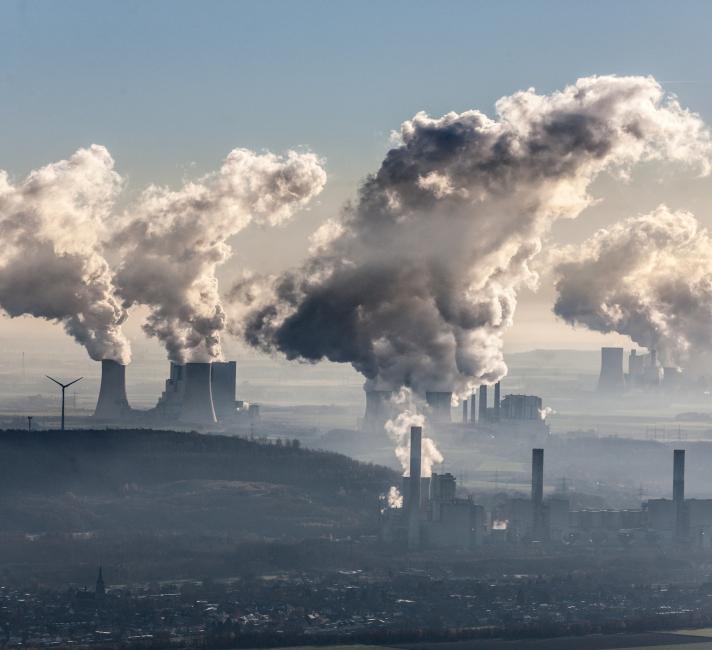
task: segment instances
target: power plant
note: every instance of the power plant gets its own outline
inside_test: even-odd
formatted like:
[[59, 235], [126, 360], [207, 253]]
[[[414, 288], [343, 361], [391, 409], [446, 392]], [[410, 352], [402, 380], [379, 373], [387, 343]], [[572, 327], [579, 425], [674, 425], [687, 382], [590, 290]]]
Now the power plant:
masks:
[[616, 393], [621, 392], [624, 388], [623, 357], [623, 348], [605, 347], [601, 347], [601, 368], [598, 383], [598, 391], [604, 393]]
[[94, 415], [95, 418], [103, 420], [119, 420], [129, 416], [131, 409], [128, 402], [126, 391], [126, 366], [113, 360], [105, 359], [101, 363], [101, 381], [99, 395]]
[[94, 413], [94, 419], [109, 423], [137, 426], [186, 426], [213, 427], [226, 425], [237, 426], [253, 424], [259, 416], [259, 407], [255, 404], [250, 404], [236, 400], [236, 361], [206, 363], [187, 363], [183, 365], [171, 362], [169, 368], [169, 376], [165, 381], [164, 388], [155, 407], [147, 410], [133, 409], [129, 404], [126, 392], [126, 366], [111, 360], [103, 360], [99, 395]]
[[452, 392], [438, 391], [428, 391], [426, 394], [426, 402], [430, 406], [432, 421], [440, 423], [447, 423], [451, 422], [451, 410]]

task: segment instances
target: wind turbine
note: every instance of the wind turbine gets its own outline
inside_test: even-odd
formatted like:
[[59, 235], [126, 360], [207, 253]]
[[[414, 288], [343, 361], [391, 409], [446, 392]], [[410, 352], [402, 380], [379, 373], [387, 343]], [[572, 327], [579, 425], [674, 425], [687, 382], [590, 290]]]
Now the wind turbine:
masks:
[[65, 389], [83, 379], [83, 377], [74, 380], [66, 384], [64, 384], [47, 375], [45, 376], [56, 384], [61, 387], [62, 400], [61, 403], [61, 431], [65, 431]]

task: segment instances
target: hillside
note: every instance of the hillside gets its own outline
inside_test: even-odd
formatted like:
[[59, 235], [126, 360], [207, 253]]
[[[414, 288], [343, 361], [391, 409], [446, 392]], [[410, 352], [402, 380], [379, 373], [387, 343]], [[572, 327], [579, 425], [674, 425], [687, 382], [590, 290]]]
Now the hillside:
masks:
[[0, 533], [67, 533], [90, 532], [227, 534], [245, 539], [276, 538], [298, 539], [374, 529], [377, 496], [397, 479], [390, 469], [359, 463], [342, 455], [299, 448], [290, 444], [277, 445], [233, 437], [150, 430], [79, 430], [62, 433], [55, 431], [0, 431]]

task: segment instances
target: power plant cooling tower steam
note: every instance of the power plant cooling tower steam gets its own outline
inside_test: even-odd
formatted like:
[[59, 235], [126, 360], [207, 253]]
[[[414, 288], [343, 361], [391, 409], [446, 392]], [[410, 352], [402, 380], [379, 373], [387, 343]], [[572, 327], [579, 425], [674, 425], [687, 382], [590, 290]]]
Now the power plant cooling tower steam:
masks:
[[211, 363], [189, 362], [184, 366], [185, 378], [184, 390], [180, 418], [183, 423], [206, 425], [214, 424], [216, 419], [212, 397], [211, 384]]
[[126, 393], [125, 374], [126, 366], [112, 360], [104, 359], [102, 363], [102, 369], [100, 389], [94, 416], [99, 419], [112, 420], [120, 419], [126, 416], [131, 410], [128, 402]]
[[610, 393], [621, 392], [624, 387], [623, 360], [624, 348], [605, 347], [601, 347], [601, 369], [598, 384], [598, 390], [601, 392]]
[[426, 400], [431, 409], [431, 416], [433, 421], [441, 423], [451, 422], [451, 407], [452, 393], [443, 391], [428, 391], [426, 394]]
[[421, 490], [421, 468], [422, 446], [422, 427], [416, 426], [412, 426], [410, 432], [410, 465], [408, 499], [407, 504], [408, 528], [408, 545], [409, 549], [414, 549], [418, 547], [420, 542], [420, 512]]
[[432, 117], [421, 111], [401, 125], [398, 142], [386, 154], [379, 168], [366, 178], [355, 198], [338, 217], [328, 220], [314, 233], [310, 255], [301, 266], [276, 276], [238, 283], [233, 291], [236, 329], [250, 345], [269, 351], [281, 351], [288, 359], [349, 363], [369, 381], [397, 390], [405, 385], [420, 396], [436, 387], [445, 387], [463, 397], [479, 384], [492, 384], [504, 376], [503, 335], [513, 323], [520, 288], [535, 287], [538, 279], [532, 265], [554, 223], [576, 217], [597, 199], [590, 187], [606, 171], [622, 177], [641, 161], [680, 161], [706, 174], [709, 170], [710, 136], [699, 116], [686, 110], [651, 77], [590, 76], [549, 94], [538, 94], [533, 88], [500, 98], [493, 117], [475, 109]]
[[236, 398], [236, 361], [228, 361], [226, 362], [213, 362], [211, 365], [211, 388], [213, 403], [215, 414], [219, 421], [229, 418], [235, 414], [236, 408], [235, 402]]

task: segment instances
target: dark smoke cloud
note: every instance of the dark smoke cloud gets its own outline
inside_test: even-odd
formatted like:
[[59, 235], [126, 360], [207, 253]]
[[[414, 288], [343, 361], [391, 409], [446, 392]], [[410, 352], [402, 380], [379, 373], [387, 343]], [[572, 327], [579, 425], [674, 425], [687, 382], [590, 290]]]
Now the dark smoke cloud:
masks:
[[553, 311], [568, 323], [604, 333], [615, 332], [628, 336], [639, 345], [656, 349], [665, 365], [687, 365], [692, 357], [707, 356], [712, 350], [712, 238], [708, 230], [701, 226], [692, 214], [682, 211], [673, 212], [661, 205], [653, 213], [628, 219], [607, 229], [602, 229], [580, 247], [571, 247], [562, 252], [561, 259], [555, 268], [557, 297]]
[[233, 252], [227, 240], [253, 221], [268, 225], [276, 225], [286, 220], [298, 209], [304, 206], [322, 190], [327, 177], [320, 161], [314, 154], [290, 151], [282, 157], [269, 153], [260, 154], [244, 149], [235, 149], [227, 157], [218, 171], [186, 184], [176, 192], [164, 187], [150, 186], [137, 204], [125, 217], [125, 223], [115, 239], [122, 251], [123, 261], [116, 275], [116, 282], [127, 307], [136, 304], [147, 305], [151, 311], [143, 328], [147, 334], [158, 338], [166, 348], [170, 359], [179, 363], [190, 361], [209, 361], [221, 358], [220, 332], [225, 328], [226, 319], [218, 289], [216, 270]]
[[115, 295], [111, 270], [103, 255], [101, 241], [106, 234], [108, 217], [122, 181], [113, 169], [114, 163], [105, 147], [93, 145], [86, 149], [81, 149], [68, 159], [51, 164], [32, 172], [21, 183], [13, 184], [5, 171], [0, 172], [0, 307], [11, 317], [29, 315], [61, 323], [66, 331], [85, 347], [93, 360], [112, 359], [125, 364], [130, 360], [130, 347], [120, 328], [127, 314]]
[[502, 334], [512, 323], [518, 289], [523, 284], [535, 285], [537, 278], [528, 265], [541, 248], [541, 239], [556, 219], [576, 217], [592, 200], [587, 191], [592, 180], [604, 170], [624, 174], [639, 160], [669, 159], [687, 161], [708, 172], [709, 136], [699, 117], [682, 109], [651, 77], [587, 77], [552, 95], [539, 95], [532, 89], [498, 100], [496, 120], [474, 110], [433, 118], [421, 112], [400, 127], [400, 143], [388, 152], [379, 170], [364, 182], [353, 205], [347, 206], [341, 219], [328, 222], [314, 235], [312, 252], [301, 268], [270, 280], [247, 278], [233, 286], [235, 329], [254, 347], [313, 362], [323, 359], [350, 363], [373, 384], [391, 388], [408, 385], [418, 392], [453, 389], [464, 393], [479, 382], [494, 382], [507, 371], [502, 356]]

